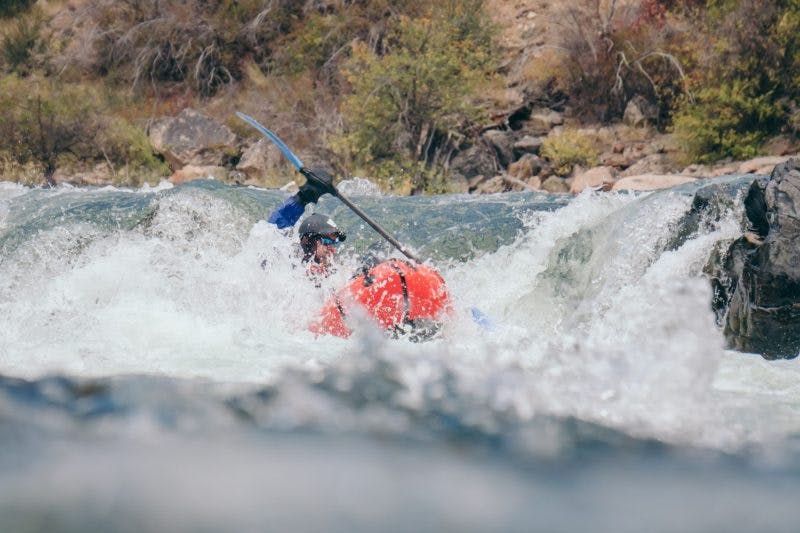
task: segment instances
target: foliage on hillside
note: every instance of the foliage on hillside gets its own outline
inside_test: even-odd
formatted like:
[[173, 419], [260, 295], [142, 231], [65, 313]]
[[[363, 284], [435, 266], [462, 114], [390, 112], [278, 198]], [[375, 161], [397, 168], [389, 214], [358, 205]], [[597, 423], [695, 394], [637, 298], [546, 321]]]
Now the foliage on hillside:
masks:
[[596, 164], [597, 154], [593, 146], [592, 139], [586, 135], [574, 129], [566, 129], [559, 133], [549, 136], [545, 139], [541, 148], [541, 155], [550, 161], [556, 174], [562, 176], [568, 175], [576, 165], [590, 166]]
[[448, 0], [437, 4], [436, 8], [416, 19], [403, 17], [386, 38], [382, 53], [376, 52], [364, 42], [354, 43], [351, 57], [343, 67], [352, 92], [342, 101], [347, 128], [339, 139], [341, 151], [360, 168], [377, 170], [377, 177], [395, 178], [394, 187], [419, 191], [442, 190], [441, 175], [453, 151], [457, 148], [463, 132], [481, 121], [483, 111], [474, 98], [490, 78], [493, 65], [492, 43], [493, 29], [481, 14], [479, 0], [462, 1]]
[[0, 160], [4, 165], [17, 169], [32, 166], [40, 171], [48, 183], [52, 183], [53, 175], [58, 167], [90, 162], [110, 165], [121, 180], [139, 183], [153, 173], [163, 174], [165, 167], [154, 155], [142, 130], [136, 127], [115, 113], [109, 113], [111, 103], [102, 91], [87, 85], [61, 83], [52, 79], [36, 77], [22, 79], [13, 74], [0, 79]]
[[560, 46], [563, 52], [560, 63], [553, 73], [557, 87], [564, 91], [578, 112], [585, 116], [606, 121], [620, 120], [627, 103], [634, 95], [642, 96], [659, 107], [659, 125], [668, 121], [677, 99], [685, 92], [685, 74], [681, 63], [673, 52], [685, 45], [684, 41], [688, 36], [681, 28], [681, 20], [671, 17], [664, 3], [657, 0], [621, 3], [596, 0], [580, 0], [566, 4], [558, 20], [561, 39]]
[[[239, 108], [276, 127], [300, 153], [318, 155], [321, 164], [382, 179], [386, 187], [399, 192], [431, 192], [447, 190], [447, 166], [454, 153], [473, 142], [488, 121], [487, 104], [492, 84], [502, 82], [507, 67], [481, 0], [303, 0], [185, 0], [84, 0], [67, 3], [63, 0], [0, 0], [0, 83], [3, 87], [1, 158], [7, 164], [35, 164], [49, 180], [58, 166], [90, 167], [100, 160], [119, 168], [164, 170], [148, 146], [143, 127], [151, 117], [199, 105], [227, 122]], [[532, 64], [527, 85], [519, 88], [530, 102], [562, 101], [581, 120], [619, 121], [629, 100], [637, 95], [658, 106], [657, 128], [674, 131], [689, 161], [711, 162], [726, 157], [742, 158], [757, 154], [764, 140], [776, 134], [800, 135], [800, 3], [796, 0], [631, 0], [577, 0], [560, 4], [557, 33], [561, 40]], [[564, 172], [593, 158], [572, 136], [548, 140], [544, 154]], [[238, 129], [242, 136], [255, 136], [249, 129]]]
[[758, 153], [762, 143], [768, 136], [781, 133], [800, 134], [800, 28], [800, 3], [795, 0], [780, 0], [766, 3], [755, 0], [709, 0], [706, 10], [695, 10], [696, 19], [708, 41], [708, 46], [694, 48], [691, 53], [699, 67], [692, 72], [692, 83], [696, 90], [696, 102], [684, 102], [675, 114], [674, 129], [685, 150], [689, 160], [711, 162], [725, 157], [746, 158]]

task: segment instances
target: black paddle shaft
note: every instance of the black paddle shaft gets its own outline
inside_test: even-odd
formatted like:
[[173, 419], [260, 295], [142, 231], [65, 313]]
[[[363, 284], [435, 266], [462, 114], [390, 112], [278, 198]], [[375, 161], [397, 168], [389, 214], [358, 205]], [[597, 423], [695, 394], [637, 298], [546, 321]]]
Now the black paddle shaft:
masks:
[[354, 204], [334, 186], [325, 182], [308, 169], [303, 168], [299, 170], [306, 178], [326, 189], [329, 188], [331, 193], [338, 198], [357, 215], [361, 218], [390, 243], [408, 258], [418, 263], [421, 263], [420, 259], [407, 249], [358, 207]]

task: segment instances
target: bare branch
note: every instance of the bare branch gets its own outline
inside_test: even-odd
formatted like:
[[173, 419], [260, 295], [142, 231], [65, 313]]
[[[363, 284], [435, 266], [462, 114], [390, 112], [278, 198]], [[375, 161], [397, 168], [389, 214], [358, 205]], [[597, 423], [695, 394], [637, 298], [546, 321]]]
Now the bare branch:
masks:
[[688, 80], [682, 67], [678, 59], [674, 55], [660, 51], [652, 51], [641, 58], [641, 61], [651, 56], [656, 56], [664, 59], [676, 69], [683, 84], [685, 93], [692, 103], [694, 103], [694, 97], [689, 89]]

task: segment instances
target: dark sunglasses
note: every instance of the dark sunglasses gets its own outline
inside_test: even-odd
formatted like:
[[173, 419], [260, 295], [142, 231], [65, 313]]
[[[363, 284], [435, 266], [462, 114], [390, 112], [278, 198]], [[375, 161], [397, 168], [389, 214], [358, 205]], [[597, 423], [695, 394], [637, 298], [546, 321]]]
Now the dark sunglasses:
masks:
[[341, 243], [342, 242], [337, 239], [332, 239], [328, 237], [321, 237], [320, 240], [321, 243], [326, 246], [331, 246], [338, 247]]

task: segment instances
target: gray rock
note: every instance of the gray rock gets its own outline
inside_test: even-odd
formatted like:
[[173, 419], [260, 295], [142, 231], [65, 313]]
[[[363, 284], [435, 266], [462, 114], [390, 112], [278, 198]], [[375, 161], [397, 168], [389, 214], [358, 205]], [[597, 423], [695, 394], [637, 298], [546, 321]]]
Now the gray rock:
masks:
[[551, 193], [568, 193], [570, 188], [564, 179], [557, 176], [550, 176], [541, 183], [541, 190]]
[[538, 156], [531, 154], [525, 154], [521, 159], [513, 163], [508, 166], [508, 174], [518, 179], [525, 180], [539, 174], [547, 166], [547, 162]]
[[599, 166], [579, 173], [575, 173], [570, 184], [570, 193], [577, 194], [588, 188], [596, 189], [599, 187], [609, 190], [615, 181], [615, 170], [611, 167]]
[[800, 160], [793, 159], [776, 166], [768, 180], [753, 180], [745, 200], [745, 209], [750, 231], [731, 245], [723, 262], [723, 275], [717, 277], [718, 306], [729, 302], [724, 327], [726, 339], [732, 348], [744, 351], [761, 353], [766, 358], [794, 358], [800, 353], [800, 241]]
[[670, 174], [642, 174], [640, 175], [628, 176], [618, 179], [613, 185], [612, 190], [618, 191], [623, 190], [653, 190], [670, 188], [679, 185], [696, 181], [696, 178], [686, 176]]
[[185, 109], [177, 116], [158, 119], [150, 126], [149, 133], [151, 144], [156, 151], [163, 155], [173, 170], [177, 170], [187, 165], [200, 166], [226, 166], [239, 152], [236, 143], [237, 137], [229, 128], [210, 117], [192, 109]]
[[500, 165], [504, 167], [508, 165], [514, 161], [513, 142], [512, 135], [506, 132], [494, 129], [496, 130], [489, 130], [483, 133], [482, 137], [495, 151]]
[[658, 116], [658, 107], [648, 101], [640, 95], [636, 95], [627, 102], [623, 117], [623, 122], [628, 125], [634, 127], [644, 126], [656, 120]]
[[543, 143], [543, 138], [538, 136], [525, 135], [513, 144], [513, 150], [516, 156], [520, 157], [525, 154], [539, 154], [539, 152]]
[[268, 187], [280, 187], [292, 180], [293, 172], [280, 172], [286, 165], [284, 156], [276, 146], [265, 138], [260, 139], [245, 149], [239, 162], [235, 169], [246, 176], [245, 183], [258, 183]]
[[631, 154], [627, 154], [615, 152], [605, 152], [599, 156], [599, 161], [601, 165], [612, 167], [619, 169], [626, 169], [635, 163], [636, 159]]
[[449, 169], [453, 179], [469, 182], [479, 176], [495, 176], [500, 168], [495, 153], [493, 149], [485, 143], [478, 143], [455, 155], [449, 166]]
[[791, 129], [795, 135], [800, 135], [800, 105], [793, 103], [789, 103], [789, 117], [788, 124]]
[[643, 174], [662, 174], [673, 173], [677, 170], [669, 157], [665, 154], [659, 153], [655, 153], [646, 156], [636, 161], [625, 169], [620, 175], [622, 177]]
[[525, 130], [532, 134], [545, 135], [551, 131], [554, 127], [564, 124], [564, 119], [563, 114], [553, 110], [545, 108], [541, 108], [532, 110], [530, 117], [525, 124]]
[[532, 176], [526, 179], [520, 179], [507, 174], [501, 176], [506, 186], [506, 191], [533, 191], [538, 190], [541, 186], [541, 179], [537, 176]]
[[491, 194], [504, 192], [509, 189], [503, 177], [499, 175], [488, 179], [483, 180], [471, 191], [475, 194]]
[[212, 178], [221, 181], [225, 181], [229, 174], [226, 168], [218, 166], [202, 166], [187, 165], [174, 172], [169, 181], [175, 185], [198, 179], [203, 179]]

